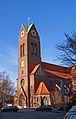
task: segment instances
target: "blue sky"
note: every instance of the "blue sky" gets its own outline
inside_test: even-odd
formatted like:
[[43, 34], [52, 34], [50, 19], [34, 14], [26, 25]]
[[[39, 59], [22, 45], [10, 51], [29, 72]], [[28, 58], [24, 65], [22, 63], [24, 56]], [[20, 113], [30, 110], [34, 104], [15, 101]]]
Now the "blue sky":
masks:
[[67, 33], [69, 33], [76, 29], [76, 0], [0, 0], [0, 71], [2, 71], [6, 70], [12, 80], [16, 85], [16, 79], [18, 75], [18, 53], [18, 40], [21, 27], [22, 24], [28, 24], [28, 17], [30, 17], [30, 25], [33, 21], [35, 25], [40, 37], [41, 49], [41, 55], [42, 61], [44, 61], [55, 64], [60, 65], [60, 61], [57, 61], [56, 58], [59, 54], [56, 48], [56, 44], [61, 42], [64, 40], [65, 40], [64, 32]]

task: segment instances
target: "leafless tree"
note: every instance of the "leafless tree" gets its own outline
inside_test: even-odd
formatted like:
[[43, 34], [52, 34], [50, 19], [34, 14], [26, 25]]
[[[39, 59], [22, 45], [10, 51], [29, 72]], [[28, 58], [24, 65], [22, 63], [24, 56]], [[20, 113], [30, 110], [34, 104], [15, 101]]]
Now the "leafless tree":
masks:
[[58, 59], [62, 62], [60, 63], [64, 64], [68, 66], [72, 66], [76, 65], [76, 35], [75, 31], [70, 34], [66, 34], [65, 32], [66, 40], [61, 43], [56, 45], [56, 47], [60, 52], [60, 56], [59, 54]]
[[4, 103], [2, 102], [10, 100], [11, 96], [13, 96], [13, 95], [15, 91], [14, 83], [11, 81], [9, 75], [5, 72], [7, 71], [2, 71], [4, 72], [0, 72], [0, 102]]

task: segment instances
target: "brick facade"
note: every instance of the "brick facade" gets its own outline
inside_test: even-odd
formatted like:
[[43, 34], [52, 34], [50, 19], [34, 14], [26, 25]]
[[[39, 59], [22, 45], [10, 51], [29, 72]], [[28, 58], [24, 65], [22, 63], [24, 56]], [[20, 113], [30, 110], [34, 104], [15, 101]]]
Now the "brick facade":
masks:
[[[61, 99], [61, 94], [60, 89], [61, 87], [60, 85], [61, 79], [67, 87], [69, 87], [71, 80], [71, 76], [70, 71], [71, 73], [71, 68], [68, 68], [55, 65], [47, 63], [41, 62], [40, 44], [40, 39], [36, 29], [33, 23], [29, 26], [23, 25], [22, 23], [22, 25], [19, 37], [18, 46], [18, 70], [17, 87], [17, 91], [14, 97], [14, 105], [24, 107], [37, 107], [41, 105], [41, 101], [43, 101], [44, 104], [60, 104], [62, 102]], [[44, 89], [43, 93], [37, 94], [37, 91], [41, 84], [42, 83], [44, 83], [45, 86], [43, 86], [39, 89], [42, 90]], [[45, 94], [46, 89], [46, 87], [49, 93]]]

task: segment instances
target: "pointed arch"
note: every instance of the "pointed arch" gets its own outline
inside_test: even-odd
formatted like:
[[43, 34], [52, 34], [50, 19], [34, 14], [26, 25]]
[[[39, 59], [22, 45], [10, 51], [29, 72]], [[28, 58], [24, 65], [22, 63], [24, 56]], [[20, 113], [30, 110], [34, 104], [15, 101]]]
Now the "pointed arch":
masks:
[[37, 55], [37, 46], [38, 45], [34, 44], [34, 55]]
[[21, 79], [21, 87], [23, 87], [25, 83], [24, 79]]
[[33, 43], [31, 43], [31, 54], [33, 54], [34, 48], [33, 47]]
[[44, 95], [43, 100], [43, 105], [48, 105], [48, 101], [46, 97]]

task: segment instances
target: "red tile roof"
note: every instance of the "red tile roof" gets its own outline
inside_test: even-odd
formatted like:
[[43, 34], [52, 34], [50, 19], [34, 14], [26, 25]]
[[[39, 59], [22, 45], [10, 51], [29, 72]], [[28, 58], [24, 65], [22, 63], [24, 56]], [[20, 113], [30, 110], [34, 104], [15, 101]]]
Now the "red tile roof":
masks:
[[43, 62], [41, 62], [42, 67], [44, 71], [48, 77], [59, 78], [66, 79], [70, 79], [71, 78], [70, 73], [71, 68], [68, 68], [56, 65]]
[[70, 79], [71, 78], [70, 74], [58, 72], [56, 71], [45, 70], [44, 68], [44, 70], [48, 76], [55, 77], [59, 77], [65, 79]]
[[57, 71], [63, 73], [70, 73], [71, 68], [67, 67], [63, 67], [58, 65], [51, 64], [43, 62], [41, 62], [42, 68], [45, 69], [52, 71]]
[[50, 94], [50, 93], [44, 83], [45, 82], [41, 82], [39, 85], [38, 90], [37, 88], [36, 94], [39, 95], [48, 94], [46, 95]]
[[[60, 78], [65, 79], [70, 79], [71, 77], [70, 73], [71, 69], [72, 68], [64, 67], [56, 65], [43, 62], [41, 62], [41, 66], [42, 66], [43, 70], [46, 74], [48, 77], [57, 78], [58, 78], [62, 79]], [[40, 64], [37, 64], [34, 68], [32, 72], [30, 73], [33, 74], [37, 71], [37, 70], [40, 65]]]
[[37, 70], [40, 65], [39, 63], [38, 65], [36, 65], [31, 73], [32, 74], [34, 74]]

